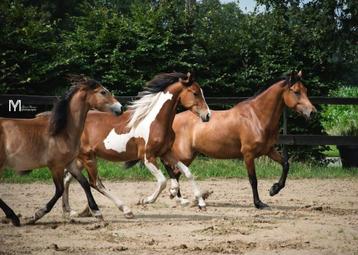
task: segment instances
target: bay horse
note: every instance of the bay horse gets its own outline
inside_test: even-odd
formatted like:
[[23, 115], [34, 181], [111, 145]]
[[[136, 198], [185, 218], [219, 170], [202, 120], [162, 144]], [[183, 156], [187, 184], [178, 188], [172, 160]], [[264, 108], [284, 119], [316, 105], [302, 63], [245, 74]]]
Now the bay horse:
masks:
[[[254, 160], [260, 156], [265, 155], [282, 165], [282, 174], [278, 182], [274, 184], [270, 190], [270, 195], [274, 196], [284, 187], [289, 169], [289, 163], [286, 164], [283, 158], [274, 146], [277, 142], [279, 132], [280, 118], [285, 106], [301, 114], [308, 119], [316, 110], [310, 101], [307, 96], [307, 90], [301, 80], [302, 72], [294, 72], [284, 79], [274, 84], [262, 93], [252, 98], [239, 103], [230, 109], [221, 111], [212, 111], [212, 117], [210, 123], [200, 123], [192, 113], [188, 111], [177, 114], [173, 123], [173, 129], [175, 133], [175, 141], [169, 153], [182, 162], [188, 167], [198, 154], [201, 153], [209, 157], [220, 159], [230, 159], [243, 158], [247, 171], [253, 194], [253, 200], [256, 208], [264, 208], [268, 206], [260, 200], [257, 188], [257, 181]], [[179, 180], [180, 172], [163, 161], [170, 177], [173, 180]], [[180, 202], [181, 196], [180, 191], [177, 184], [170, 189], [172, 197], [176, 197]]]
[[[16, 119], [0, 118], [0, 174], [5, 167], [9, 167], [19, 173], [28, 171], [32, 169], [46, 166], [50, 169], [55, 187], [55, 194], [45, 206], [35, 212], [34, 216], [29, 219], [27, 223], [32, 224], [41, 218], [51, 210], [63, 192], [64, 188], [63, 180], [64, 174], [64, 168], [71, 168], [70, 165], [74, 164], [80, 148], [80, 139], [88, 111], [93, 108], [102, 111], [111, 111], [117, 115], [121, 113], [122, 109], [121, 105], [110, 92], [95, 80], [89, 79], [81, 75], [77, 76], [73, 75], [70, 79], [73, 85], [54, 107], [50, 118]], [[101, 218], [101, 215], [91, 193], [89, 184], [85, 177], [79, 172], [72, 172], [75, 178], [80, 182], [86, 193], [89, 204], [94, 215]], [[0, 206], [7, 218], [11, 219], [13, 225], [19, 226], [20, 222], [18, 217], [10, 207], [0, 198]]]
[[[111, 199], [124, 214], [127, 219], [134, 216], [129, 208], [120, 200], [114, 197], [104, 186], [99, 178], [96, 160], [96, 156], [111, 161], [125, 161], [128, 168], [139, 161], [143, 162], [146, 167], [155, 177], [157, 181], [156, 190], [151, 195], [140, 200], [140, 204], [154, 203], [166, 184], [166, 179], [158, 167], [156, 160], [159, 156], [169, 165], [176, 167], [189, 179], [193, 187], [194, 193], [200, 207], [205, 209], [205, 204], [202, 194], [188, 168], [174, 157], [167, 154], [173, 144], [175, 137], [172, 127], [173, 120], [179, 103], [192, 112], [194, 116], [204, 122], [209, 121], [211, 113], [205, 101], [202, 90], [190, 73], [186, 74], [174, 72], [175, 73], [163, 73], [156, 76], [146, 84], [144, 91], [139, 94], [139, 98], [130, 105], [128, 110], [119, 117], [115, 118], [109, 114], [94, 112], [89, 113], [81, 140], [81, 149], [78, 158], [79, 168], [85, 167], [88, 173], [91, 186], [107, 197]], [[76, 214], [71, 210], [68, 200], [68, 188], [70, 184], [71, 176], [67, 175], [65, 179], [65, 191], [63, 197], [63, 209], [65, 214]]]

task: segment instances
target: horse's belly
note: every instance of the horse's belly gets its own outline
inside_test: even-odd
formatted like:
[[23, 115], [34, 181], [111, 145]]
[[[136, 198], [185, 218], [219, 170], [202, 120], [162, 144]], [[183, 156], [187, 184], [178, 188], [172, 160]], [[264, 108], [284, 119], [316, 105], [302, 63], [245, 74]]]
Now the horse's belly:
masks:
[[236, 143], [224, 143], [214, 142], [209, 144], [210, 143], [198, 145], [197, 144], [195, 149], [199, 152], [205, 154], [205, 155], [213, 158], [222, 159], [227, 159], [238, 158], [242, 157], [241, 150], [240, 152], [241, 147], [240, 144]]
[[10, 142], [6, 144], [6, 166], [14, 170], [18, 171], [25, 170], [29, 170], [41, 167], [46, 165], [46, 161], [47, 151], [42, 148], [41, 143], [36, 144], [36, 146], [30, 141], [25, 140], [21, 143], [15, 144], [17, 143]]
[[46, 165], [44, 162], [41, 162], [41, 159], [37, 159], [31, 158], [24, 156], [20, 156], [22, 157], [12, 157], [7, 159], [6, 166], [16, 171], [31, 170], [37, 168], [42, 167]]

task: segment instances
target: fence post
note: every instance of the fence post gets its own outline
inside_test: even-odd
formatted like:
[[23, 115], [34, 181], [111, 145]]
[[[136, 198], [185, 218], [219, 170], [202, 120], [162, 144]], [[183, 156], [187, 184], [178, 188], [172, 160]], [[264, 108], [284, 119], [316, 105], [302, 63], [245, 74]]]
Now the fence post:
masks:
[[[285, 105], [283, 113], [283, 135], [287, 135], [287, 108]], [[283, 152], [284, 162], [287, 166], [288, 160], [288, 152], [287, 145], [283, 144]]]

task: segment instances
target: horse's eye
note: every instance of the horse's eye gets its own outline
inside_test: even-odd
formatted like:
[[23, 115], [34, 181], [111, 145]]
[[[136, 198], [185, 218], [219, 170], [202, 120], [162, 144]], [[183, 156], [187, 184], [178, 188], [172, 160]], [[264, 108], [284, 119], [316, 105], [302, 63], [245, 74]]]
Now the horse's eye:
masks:
[[198, 93], [194, 92], [194, 94], [193, 92], [194, 96], [198, 96]]
[[300, 92], [294, 92], [296, 96], [300, 96]]
[[102, 95], [106, 95], [106, 91], [102, 91], [100, 92]]

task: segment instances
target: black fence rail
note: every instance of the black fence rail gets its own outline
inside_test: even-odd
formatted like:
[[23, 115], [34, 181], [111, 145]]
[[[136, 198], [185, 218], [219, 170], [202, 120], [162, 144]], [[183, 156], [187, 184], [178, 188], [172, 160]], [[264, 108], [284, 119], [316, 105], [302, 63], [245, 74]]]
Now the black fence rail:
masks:
[[[287, 110], [285, 109], [283, 116], [283, 134], [279, 136], [278, 144], [287, 145], [358, 145], [358, 136], [336, 136], [314, 135], [296, 135], [288, 134], [287, 125]], [[8, 94], [4, 95], [0, 95], [0, 106], [2, 107], [3, 111], [10, 110], [10, 101], [13, 108], [19, 100], [23, 106], [27, 106], [32, 105], [37, 106], [42, 105], [52, 106], [60, 97], [52, 96], [22, 95], [15, 95]], [[323, 97], [310, 97], [311, 102], [314, 104], [324, 104], [347, 105], [358, 105], [358, 98]], [[206, 100], [209, 105], [226, 105], [235, 104], [247, 99], [247, 97], [207, 97]], [[116, 98], [123, 104], [125, 104], [135, 99], [135, 96], [120, 96]], [[285, 146], [284, 147], [284, 152], [287, 153]]]
[[[23, 104], [32, 105], [51, 105], [57, 101], [61, 97], [53, 96], [47, 96], [29, 95], [9, 94], [0, 95], [0, 105], [8, 104], [10, 100], [14, 101], [21, 100]], [[352, 98], [330, 97], [310, 97], [310, 101], [314, 104], [324, 104], [347, 105], [358, 105], [358, 98]], [[248, 99], [248, 97], [206, 97], [207, 103], [211, 105], [234, 104]], [[135, 99], [135, 96], [118, 96], [117, 99], [122, 103], [127, 103]]]

